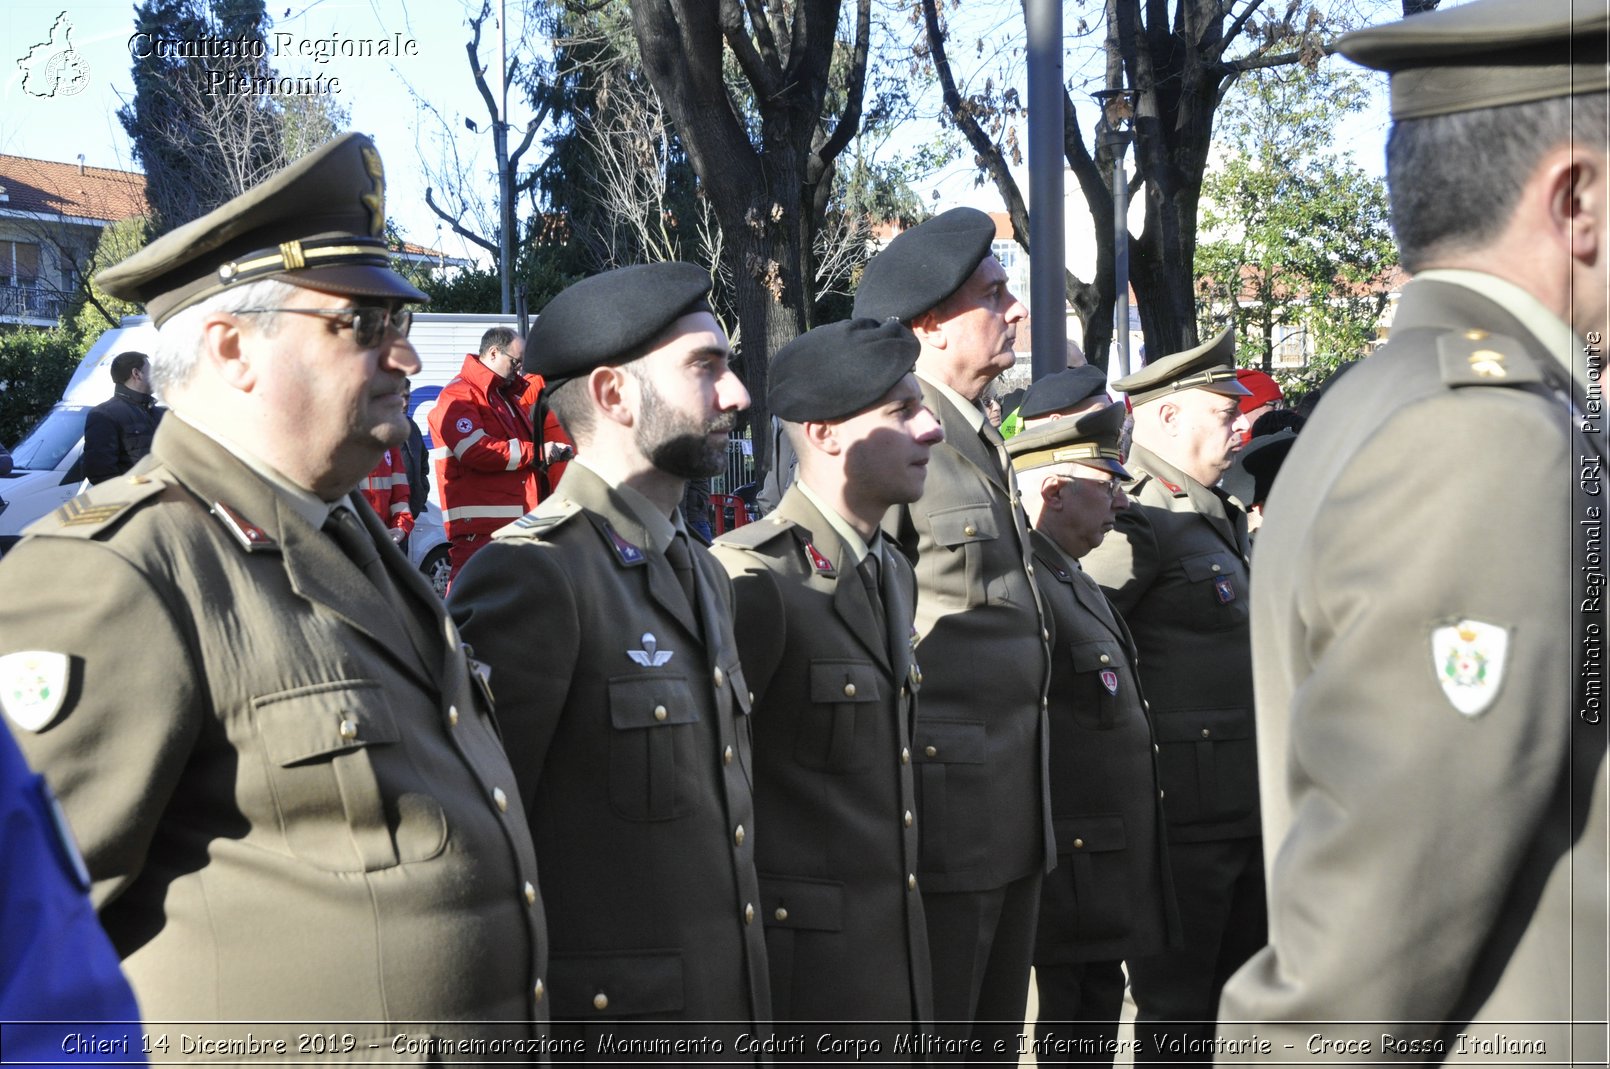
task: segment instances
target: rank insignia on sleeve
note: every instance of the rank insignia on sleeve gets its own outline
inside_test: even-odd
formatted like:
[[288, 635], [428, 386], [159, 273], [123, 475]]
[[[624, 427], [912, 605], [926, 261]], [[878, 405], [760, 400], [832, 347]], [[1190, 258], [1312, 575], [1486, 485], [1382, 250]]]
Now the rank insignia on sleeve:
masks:
[[811, 543], [807, 542], [805, 548], [815, 570], [819, 574], [830, 578], [836, 573], [832, 562]]
[[1467, 618], [1455, 624], [1438, 627], [1430, 634], [1433, 670], [1444, 694], [1457, 711], [1468, 717], [1478, 716], [1490, 707], [1501, 686], [1509, 640], [1508, 629]]
[[70, 662], [66, 653], [36, 650], [15, 652], [0, 657], [0, 706], [9, 718], [21, 728], [30, 732], [39, 732], [50, 726], [64, 709], [68, 689]]
[[1236, 594], [1231, 577], [1223, 576], [1215, 580], [1214, 584], [1217, 597], [1221, 604], [1228, 604], [1236, 599]]
[[1104, 687], [1110, 695], [1117, 695], [1119, 681], [1118, 674], [1113, 669], [1105, 669], [1100, 672], [1100, 679]]
[[644, 633], [640, 640], [643, 648], [639, 650], [628, 650], [627, 654], [633, 662], [643, 667], [660, 667], [667, 663], [674, 655], [674, 651], [658, 649], [656, 636], [652, 633]]

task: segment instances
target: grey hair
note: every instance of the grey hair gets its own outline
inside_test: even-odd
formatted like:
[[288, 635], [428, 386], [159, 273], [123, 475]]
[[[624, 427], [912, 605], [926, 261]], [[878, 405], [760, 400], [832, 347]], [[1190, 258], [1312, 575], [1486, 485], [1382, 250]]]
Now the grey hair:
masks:
[[[259, 307], [279, 308], [303, 290], [293, 284], [275, 279], [265, 279], [244, 284], [208, 298], [177, 313], [159, 328], [158, 341], [149, 361], [153, 385], [159, 394], [184, 385], [190, 380], [201, 358], [204, 341], [202, 324], [208, 315], [217, 312], [232, 313]], [[279, 315], [253, 316], [256, 329], [270, 336], [277, 328]]]
[[1574, 139], [1602, 147], [1610, 114], [1606, 93], [1600, 92], [1395, 122], [1387, 143], [1387, 164], [1392, 223], [1403, 267], [1411, 273], [1433, 265], [1442, 256], [1479, 249], [1496, 238], [1508, 224], [1525, 183], [1544, 154]]

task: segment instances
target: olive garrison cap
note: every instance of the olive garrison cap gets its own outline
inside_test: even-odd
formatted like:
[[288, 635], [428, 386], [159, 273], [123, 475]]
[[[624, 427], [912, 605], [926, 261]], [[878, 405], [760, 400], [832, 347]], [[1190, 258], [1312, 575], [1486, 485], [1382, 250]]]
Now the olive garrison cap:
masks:
[[879, 403], [898, 382], [913, 370], [921, 346], [910, 329], [895, 321], [858, 318], [823, 325], [793, 339], [778, 351], [771, 364], [767, 395], [770, 408], [777, 417], [790, 422], [827, 422], [852, 416]]
[[166, 234], [126, 260], [98, 274], [97, 283], [110, 295], [143, 303], [157, 326], [183, 309], [241, 283], [270, 278], [336, 294], [420, 301], [428, 297], [391, 269], [385, 238], [384, 171], [374, 143], [365, 135], [348, 133], [318, 148], [217, 209]]
[[1284, 428], [1277, 432], [1252, 439], [1240, 455], [1240, 463], [1253, 481], [1252, 497], [1248, 504], [1260, 504], [1265, 501], [1279, 471], [1294, 444], [1297, 433], [1290, 428]]
[[1239, 397], [1248, 395], [1250, 391], [1239, 383], [1234, 365], [1234, 334], [1228, 329], [1212, 339], [1190, 350], [1165, 357], [1124, 378], [1114, 382], [1114, 388], [1127, 393], [1132, 404], [1139, 405], [1186, 389], [1199, 388], [1223, 395]]
[[528, 334], [523, 363], [524, 371], [542, 375], [549, 389], [586, 374], [598, 366], [625, 361], [686, 313], [710, 310], [706, 298], [712, 286], [707, 270], [685, 262], [662, 262], [617, 268], [582, 280], [561, 291], [542, 310]]
[[1479, 0], [1343, 35], [1336, 49], [1360, 65], [1390, 72], [1391, 116], [1398, 121], [1516, 104], [1610, 89], [1606, 34], [1610, 34], [1610, 9], [1603, 0]]
[[972, 208], [958, 207], [947, 211], [897, 235], [887, 246], [866, 264], [855, 298], [853, 313], [856, 318], [895, 319], [908, 323], [955, 293], [990, 252], [996, 226], [987, 214]]
[[1040, 379], [1032, 384], [1025, 395], [1019, 411], [1022, 419], [1035, 419], [1055, 413], [1063, 412], [1098, 396], [1106, 401], [1106, 372], [1102, 369], [1088, 364], [1063, 370]]
[[1114, 403], [1078, 416], [1059, 419], [1023, 431], [1007, 440], [1006, 447], [1014, 470], [1019, 472], [1059, 463], [1074, 462], [1107, 471], [1125, 480], [1132, 477], [1122, 464], [1119, 441], [1126, 414], [1124, 404]]

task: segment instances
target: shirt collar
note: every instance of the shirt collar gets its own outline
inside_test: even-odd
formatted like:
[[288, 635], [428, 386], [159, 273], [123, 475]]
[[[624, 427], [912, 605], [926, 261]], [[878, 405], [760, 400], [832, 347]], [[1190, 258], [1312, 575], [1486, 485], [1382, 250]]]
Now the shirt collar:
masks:
[[796, 483], [802, 494], [817, 510], [849, 549], [857, 566], [870, 552], [869, 546], [835, 509], [830, 506], [806, 484], [803, 479], [796, 479]]
[[627, 485], [613, 481], [577, 455], [569, 461], [591, 472], [619, 495], [633, 516], [643, 527], [649, 537], [650, 549], [663, 554], [676, 534], [685, 531], [679, 509], [674, 511], [670, 516], [661, 513], [653, 503], [638, 491]]
[[345, 495], [334, 502], [326, 502], [311, 491], [294, 483], [252, 451], [192, 415], [169, 414], [166, 418], [177, 418], [215, 442], [264, 480], [279, 496], [284, 503], [316, 529], [321, 528], [334, 508], [346, 503]]
[[942, 382], [927, 377], [918, 372], [917, 377], [932, 386], [954, 405], [973, 429], [975, 433], [982, 433], [985, 420], [984, 414], [975, 402], [970, 401]]

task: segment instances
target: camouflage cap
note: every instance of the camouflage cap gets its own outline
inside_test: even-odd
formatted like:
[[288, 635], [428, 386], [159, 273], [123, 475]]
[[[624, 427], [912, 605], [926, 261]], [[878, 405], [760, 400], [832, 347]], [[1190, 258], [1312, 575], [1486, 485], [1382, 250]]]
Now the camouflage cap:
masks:
[[315, 150], [213, 211], [166, 234], [131, 257], [97, 275], [99, 286], [115, 297], [142, 302], [158, 326], [183, 309], [240, 283], [270, 278], [332, 293], [422, 302], [428, 297], [392, 269], [385, 240], [384, 175], [380, 156], [370, 138], [350, 132]]
[[1234, 334], [1228, 329], [1208, 341], [1192, 349], [1169, 356], [1149, 364], [1141, 370], [1113, 383], [1114, 388], [1127, 393], [1132, 405], [1139, 405], [1187, 389], [1198, 388], [1229, 396], [1242, 397], [1251, 392], [1238, 381], [1234, 361]]

